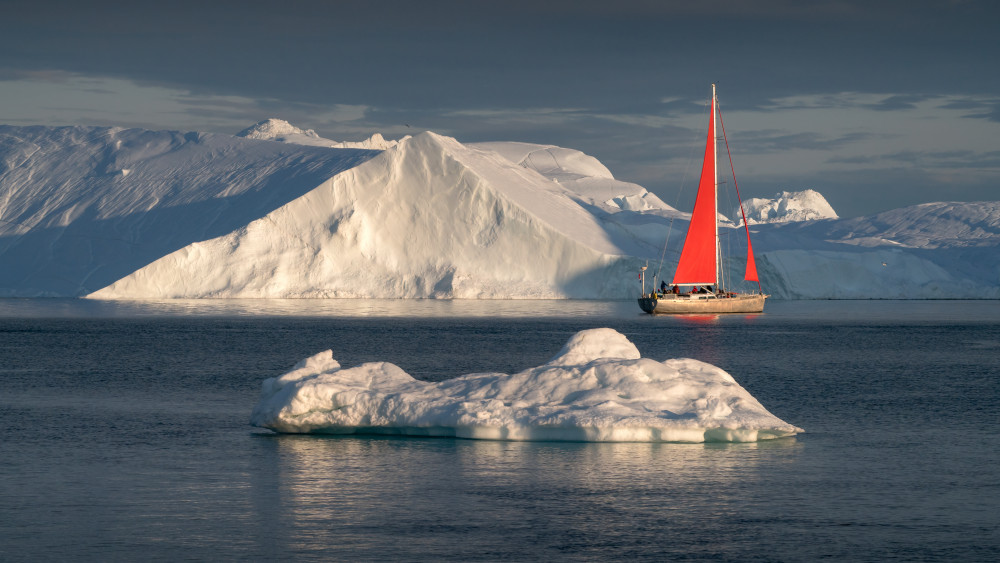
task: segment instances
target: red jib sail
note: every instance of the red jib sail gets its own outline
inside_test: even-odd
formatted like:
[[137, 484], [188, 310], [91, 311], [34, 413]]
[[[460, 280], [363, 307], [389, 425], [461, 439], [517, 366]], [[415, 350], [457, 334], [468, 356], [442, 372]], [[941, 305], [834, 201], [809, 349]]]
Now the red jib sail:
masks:
[[[754, 259], [752, 247], [749, 236], [748, 227], [747, 227], [747, 259], [744, 279], [748, 281], [759, 281]], [[745, 217], [743, 222], [746, 224]]]
[[715, 121], [715, 100], [713, 95], [705, 153], [696, 200], [689, 227], [673, 281], [673, 285], [704, 285], [717, 283], [717, 264], [716, 239], [717, 233], [716, 186]]
[[[747, 255], [744, 279], [748, 281], [758, 281], [758, 289], [760, 289], [760, 285], [753, 254], [752, 246], [750, 238], [749, 227], [743, 207], [742, 200], [736, 180], [735, 173], [732, 163], [731, 155], [729, 155], [730, 166], [736, 191], [737, 198], [740, 203], [740, 213], [742, 218], [747, 240]], [[722, 131], [726, 146], [727, 154], [729, 153], [728, 139], [726, 138], [724, 122], [720, 113], [719, 118], [722, 125]]]

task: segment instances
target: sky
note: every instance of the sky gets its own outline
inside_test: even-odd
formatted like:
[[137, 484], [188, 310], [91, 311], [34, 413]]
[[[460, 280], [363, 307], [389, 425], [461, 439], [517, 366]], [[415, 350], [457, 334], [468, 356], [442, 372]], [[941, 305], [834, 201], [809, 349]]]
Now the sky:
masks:
[[391, 139], [427, 130], [468, 141], [520, 141], [576, 148], [601, 160], [618, 179], [638, 183], [684, 211], [691, 206], [707, 127], [706, 105], [714, 82], [742, 197], [773, 197], [777, 192], [816, 189], [845, 218], [934, 201], [1000, 200], [1000, 3], [990, 0], [647, 0], [360, 1], [305, 0], [129, 1], [0, 0], [0, 123], [11, 125], [96, 125], [233, 134], [265, 118], [280, 118], [334, 140], [360, 140], [378, 132]]

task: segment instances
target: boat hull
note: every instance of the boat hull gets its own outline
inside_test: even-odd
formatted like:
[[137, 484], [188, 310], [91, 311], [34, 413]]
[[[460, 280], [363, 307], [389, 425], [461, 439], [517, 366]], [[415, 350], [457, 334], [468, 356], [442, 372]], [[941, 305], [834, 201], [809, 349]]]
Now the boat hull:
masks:
[[651, 314], [704, 314], [727, 313], [756, 313], [763, 312], [764, 304], [767, 296], [762, 294], [736, 294], [729, 296], [716, 296], [709, 294], [677, 295], [667, 294], [661, 297], [643, 297], [638, 300], [641, 310]]

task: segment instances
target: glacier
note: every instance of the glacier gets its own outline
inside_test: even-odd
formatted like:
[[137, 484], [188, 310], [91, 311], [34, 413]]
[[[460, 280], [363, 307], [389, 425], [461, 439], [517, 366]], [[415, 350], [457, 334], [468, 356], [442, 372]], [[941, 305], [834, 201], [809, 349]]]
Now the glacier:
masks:
[[283, 433], [320, 434], [379, 434], [452, 437], [489, 440], [619, 442], [749, 442], [793, 436], [804, 431], [773, 416], [727, 372], [709, 364], [691, 359], [675, 359], [662, 362], [641, 358], [638, 350], [625, 336], [610, 328], [584, 330], [572, 336], [559, 354], [543, 365], [514, 374], [490, 373], [471, 374], [436, 383], [416, 380], [393, 364], [378, 361], [344, 369], [328, 350], [301, 361], [288, 373], [264, 381], [260, 398], [250, 417], [251, 425]]
[[[639, 293], [638, 270], [648, 264], [647, 282], [670, 277], [690, 217], [637, 184], [617, 180], [597, 158], [570, 148], [519, 142], [466, 143], [428, 131], [390, 141], [376, 134], [362, 141], [334, 141], [271, 118], [234, 135], [92, 127], [0, 127], [0, 297], [87, 297], [99, 299], [262, 298], [626, 299]], [[1000, 202], [936, 202], [843, 220], [817, 191], [781, 191], [772, 199], [752, 198], [745, 203], [764, 292], [783, 299], [1000, 299]], [[733, 221], [721, 216], [723, 241], [739, 241], [741, 218], [734, 209]], [[742, 271], [739, 247], [727, 269]]]

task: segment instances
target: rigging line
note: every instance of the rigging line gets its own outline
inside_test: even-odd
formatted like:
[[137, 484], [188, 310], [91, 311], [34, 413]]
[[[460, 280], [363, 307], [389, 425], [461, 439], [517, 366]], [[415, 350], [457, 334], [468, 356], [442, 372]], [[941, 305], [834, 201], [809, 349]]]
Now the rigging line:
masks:
[[[724, 229], [718, 229], [719, 244], [720, 280], [720, 287], [729, 287], [729, 281], [731, 277], [730, 268], [725, 267], [725, 258], [732, 255], [732, 247], [729, 229]], [[728, 176], [725, 181], [720, 181], [717, 188], [717, 196], [721, 204], [729, 208], [731, 194], [728, 188]], [[717, 208], [717, 215], [721, 213]]]
[[[751, 260], [750, 251], [750, 240], [749, 229], [738, 188], [738, 184], [735, 176], [735, 172], [727, 139], [724, 127], [724, 122], [722, 115], [721, 108], [718, 108], [719, 119], [729, 160], [733, 178], [736, 193], [739, 203], [740, 211], [743, 221], [746, 233], [748, 243], [747, 254], [747, 260]], [[759, 278], [757, 281], [760, 293], [763, 293]]]
[[[735, 255], [734, 249], [736, 245], [732, 236], [732, 229], [727, 227], [722, 233], [724, 244], [724, 255], [728, 258]], [[731, 200], [734, 195], [734, 193], [728, 189], [728, 182], [729, 176], [723, 184], [726, 187], [720, 193], [724, 195], [725, 203], [727, 209], [734, 209]], [[725, 270], [725, 280], [728, 288], [733, 286], [732, 277], [733, 268], [727, 267]], [[734, 227], [738, 225], [727, 217], [727, 221], [731, 222]]]
[[[722, 287], [729, 288], [731, 284], [731, 268], [725, 267], [724, 263], [727, 257], [732, 256], [732, 243], [730, 229], [726, 228], [725, 230], [720, 229], [719, 235], [720, 253], [720, 269], [722, 272]], [[721, 200], [724, 200], [724, 205], [728, 208], [731, 204], [731, 193], [728, 189], [728, 176], [725, 182], [719, 182], [719, 188], [718, 193]], [[727, 224], [730, 220], [726, 217]]]
[[[695, 141], [689, 145], [690, 149], [689, 156], [683, 172], [680, 188], [675, 198], [675, 203], [673, 207], [675, 212], [680, 213], [679, 206], [680, 197], [682, 195], [690, 167], [696, 156], [696, 150], [700, 143], [695, 135]], [[667, 234], [664, 246], [661, 252], [661, 256], [654, 280], [660, 278], [666, 251], [668, 247], [670, 237], [672, 233], [672, 227], [673, 223], [676, 218], [676, 214], [671, 216], [668, 226]], [[705, 106], [709, 105], [706, 102]]]
[[671, 217], [668, 227], [667, 234], [664, 246], [661, 252], [661, 256], [654, 280], [654, 286], [655, 284], [655, 280], [661, 278], [661, 273], [666, 251], [669, 243], [670, 235], [672, 232], [672, 225], [675, 217]]

